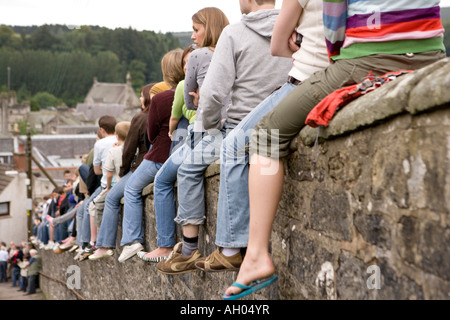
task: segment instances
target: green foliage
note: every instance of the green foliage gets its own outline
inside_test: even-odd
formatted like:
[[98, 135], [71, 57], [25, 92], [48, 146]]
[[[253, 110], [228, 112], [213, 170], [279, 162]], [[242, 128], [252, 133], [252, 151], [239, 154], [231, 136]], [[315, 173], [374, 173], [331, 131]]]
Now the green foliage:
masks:
[[[25, 119], [19, 120], [17, 122], [20, 134], [21, 135], [26, 135], [27, 133], [27, 119], [23, 118]], [[36, 134], [36, 130], [32, 128], [30, 128], [30, 134], [32, 135]]]
[[[40, 92], [36, 94], [35, 94], [30, 101], [31, 109], [31, 111], [38, 111], [43, 108], [50, 107], [56, 107], [62, 104], [62, 100], [47, 92]], [[38, 108], [38, 110], [34, 110], [32, 109], [36, 109], [36, 105]]]
[[[113, 30], [96, 26], [83, 26], [73, 29], [60, 25], [48, 25], [28, 27], [12, 27], [1, 25], [0, 30], [0, 88], [4, 88], [7, 84], [7, 67], [11, 67], [10, 90], [17, 90], [20, 100], [30, 99], [39, 92], [46, 92], [61, 100], [70, 107], [75, 107], [78, 102], [82, 102], [92, 85], [94, 76], [101, 82], [125, 83], [127, 72], [130, 72], [133, 87], [138, 93], [142, 86], [148, 83], [162, 80], [160, 60], [166, 52], [180, 46], [179, 40], [171, 34], [163, 34], [150, 31], [137, 31], [131, 28], [125, 29], [120, 28]], [[44, 107], [35, 101], [30, 104], [35, 108]]]

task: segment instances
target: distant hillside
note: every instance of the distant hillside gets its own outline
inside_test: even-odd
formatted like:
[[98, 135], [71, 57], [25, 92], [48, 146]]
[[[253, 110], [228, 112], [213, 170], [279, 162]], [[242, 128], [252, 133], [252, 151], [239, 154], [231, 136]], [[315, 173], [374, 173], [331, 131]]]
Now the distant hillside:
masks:
[[172, 33], [173, 37], [179, 40], [181, 47], [184, 48], [192, 44], [193, 42], [191, 39], [192, 32], [188, 31], [189, 32], [178, 32]]

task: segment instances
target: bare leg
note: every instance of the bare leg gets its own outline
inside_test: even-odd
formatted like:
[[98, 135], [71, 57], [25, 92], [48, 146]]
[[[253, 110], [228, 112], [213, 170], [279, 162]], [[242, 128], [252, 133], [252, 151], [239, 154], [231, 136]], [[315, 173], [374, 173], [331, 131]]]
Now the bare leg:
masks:
[[[284, 176], [283, 161], [279, 159], [273, 159], [254, 154], [250, 160], [249, 183], [250, 217], [249, 226], [249, 240], [246, 254], [236, 280], [239, 284], [249, 285], [252, 281], [264, 278], [271, 275], [275, 272], [275, 268], [271, 259], [268, 249], [273, 223], [282, 193]], [[228, 295], [240, 293], [242, 290], [231, 285], [224, 293]], [[276, 167], [278, 161], [278, 169], [269, 175], [262, 174], [268, 167], [272, 168]]]
[[90, 216], [90, 221], [91, 237], [91, 242], [95, 243], [95, 242], [97, 238], [97, 227], [95, 225], [95, 218], [94, 216]]
[[185, 225], [182, 227], [183, 233], [183, 235], [189, 238], [193, 238], [198, 236], [199, 232], [199, 226], [197, 225]]
[[54, 241], [54, 228], [52, 224], [49, 224], [49, 241], [55, 242]]

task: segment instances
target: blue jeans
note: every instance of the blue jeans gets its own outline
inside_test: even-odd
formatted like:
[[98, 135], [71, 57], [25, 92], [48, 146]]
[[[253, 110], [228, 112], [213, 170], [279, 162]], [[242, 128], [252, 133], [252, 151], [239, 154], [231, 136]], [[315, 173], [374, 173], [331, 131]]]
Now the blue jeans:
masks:
[[38, 227], [37, 238], [43, 242], [41, 243], [47, 244], [49, 240], [49, 237], [48, 222], [45, 218], [44, 220]]
[[184, 159], [188, 157], [191, 152], [190, 146], [186, 143], [182, 142], [182, 145], [176, 149], [160, 169], [155, 177], [154, 188], [154, 208], [156, 220], [157, 232], [157, 247], [173, 247], [175, 244], [175, 225], [176, 209], [174, 185], [177, 179], [177, 175], [178, 169]]
[[[76, 225], [77, 229], [76, 243], [81, 246], [85, 241], [83, 241], [82, 233], [84, 217], [84, 211], [87, 201], [88, 203], [89, 197], [86, 197], [79, 207], [77, 208], [76, 217], [77, 221]], [[90, 237], [90, 231], [89, 233], [89, 239]]]
[[20, 281], [20, 268], [15, 266], [13, 266], [12, 271], [12, 286], [14, 287], [18, 285]]
[[204, 133], [194, 132], [192, 124], [187, 130], [187, 136], [173, 152], [169, 158], [163, 165], [158, 172], [155, 178], [154, 185], [154, 206], [157, 229], [157, 247], [173, 247], [175, 244], [175, 233], [176, 225], [174, 220], [176, 216], [176, 203], [174, 185], [177, 179], [177, 175], [178, 169], [184, 160], [190, 157], [193, 148], [201, 139]]
[[227, 136], [222, 145], [221, 156], [220, 181], [216, 233], [216, 245], [221, 247], [234, 248], [240, 248], [247, 247], [248, 241], [249, 213], [248, 174], [249, 166], [249, 156], [245, 149], [250, 139], [252, 130], [260, 120], [268, 113], [290, 92], [296, 87], [290, 83], [285, 83], [281, 88], [273, 93], [249, 113]]
[[82, 180], [86, 183], [89, 173], [89, 166], [85, 164], [81, 164], [79, 168], [78, 167], [79, 174]]
[[57, 225], [54, 229], [54, 241], [60, 243], [60, 242], [68, 237], [68, 230], [67, 232], [68, 226], [68, 222], [64, 222], [62, 223]]
[[223, 129], [215, 134], [205, 135], [201, 141], [194, 148], [190, 156], [186, 158], [180, 166], [177, 173], [178, 187], [177, 193], [178, 199], [178, 214], [175, 220], [179, 225], [199, 225], [204, 223], [205, 217], [204, 190], [204, 173], [209, 165], [220, 158], [220, 147], [227, 131], [232, 129], [230, 124], [225, 124]]
[[182, 146], [186, 136], [187, 130], [189, 126], [189, 120], [183, 116], [182, 116], [179, 121], [177, 128], [173, 133], [172, 137], [172, 141], [170, 149], [170, 154], [171, 154], [178, 148]]
[[124, 207], [123, 218], [121, 246], [130, 244], [134, 241], [144, 243], [142, 227], [143, 207], [142, 190], [153, 181], [159, 169], [161, 168], [162, 164], [144, 159], [128, 180], [125, 187], [124, 196], [125, 200]]
[[25, 276], [20, 275], [19, 286], [20, 284], [20, 290], [24, 291], [25, 292], [26, 292], [27, 286], [27, 277]]
[[[80, 240], [81, 244], [83, 243], [90, 242], [91, 234], [91, 229], [89, 209], [89, 205], [91, 201], [93, 201], [102, 191], [103, 189], [100, 185], [93, 193], [90, 197], [85, 199], [83, 202], [84, 205], [82, 221], [80, 235]], [[78, 216], [78, 211], [77, 214]], [[78, 231], [77, 234], [78, 236]]]
[[107, 195], [105, 199], [105, 205], [103, 211], [103, 215], [102, 220], [98, 234], [97, 241], [97, 247], [108, 248], [116, 248], [116, 242], [117, 232], [119, 221], [119, 215], [121, 206], [120, 202], [124, 194], [125, 187], [129, 178], [133, 175], [130, 170], [126, 175], [121, 178], [110, 190]]
[[0, 261], [0, 282], [6, 282], [7, 280], [7, 262], [5, 261]]

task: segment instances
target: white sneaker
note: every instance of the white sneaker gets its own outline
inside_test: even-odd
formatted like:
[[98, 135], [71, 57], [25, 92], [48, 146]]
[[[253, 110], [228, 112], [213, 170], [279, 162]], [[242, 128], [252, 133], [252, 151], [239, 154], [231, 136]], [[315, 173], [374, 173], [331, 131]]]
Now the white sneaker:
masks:
[[77, 246], [76, 244], [72, 246], [71, 249], [68, 250], [68, 252], [73, 252], [78, 248], [78, 244]]
[[139, 243], [135, 243], [135, 244], [124, 246], [123, 250], [119, 258], [118, 259], [119, 262], [124, 262], [132, 257], [137, 254], [137, 252], [144, 250], [144, 247]]
[[77, 254], [74, 256], [74, 260], [77, 261], [78, 261], [81, 256], [84, 252], [84, 251], [81, 246], [76, 250]]
[[53, 249], [55, 245], [56, 244], [52, 241], [49, 241], [45, 247], [43, 248], [46, 250], [53, 250]]

